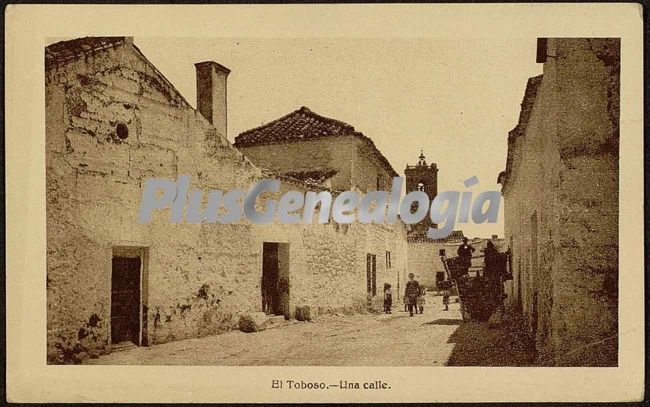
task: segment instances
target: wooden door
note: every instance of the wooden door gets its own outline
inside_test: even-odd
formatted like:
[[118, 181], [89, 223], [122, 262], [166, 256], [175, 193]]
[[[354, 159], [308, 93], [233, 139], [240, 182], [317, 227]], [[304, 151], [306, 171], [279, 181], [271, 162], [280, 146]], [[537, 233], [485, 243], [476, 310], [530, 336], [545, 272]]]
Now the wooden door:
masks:
[[140, 289], [141, 257], [113, 257], [112, 261], [111, 314], [111, 342], [115, 344], [128, 341], [138, 345], [140, 340], [140, 312], [141, 294]]
[[279, 301], [277, 289], [278, 281], [278, 247], [276, 243], [269, 243], [265, 242], [263, 245], [263, 257], [262, 280], [262, 301], [263, 311], [269, 314], [275, 314]]

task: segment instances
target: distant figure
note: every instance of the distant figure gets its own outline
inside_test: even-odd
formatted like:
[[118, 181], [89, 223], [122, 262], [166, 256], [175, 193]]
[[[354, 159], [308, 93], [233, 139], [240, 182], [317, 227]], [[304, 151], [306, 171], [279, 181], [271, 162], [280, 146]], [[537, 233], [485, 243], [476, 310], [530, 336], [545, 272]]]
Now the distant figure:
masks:
[[475, 250], [472, 246], [468, 244], [468, 238], [464, 236], [463, 240], [463, 244], [458, 248], [457, 253], [460, 260], [462, 269], [464, 270], [463, 274], [468, 274], [471, 263], [472, 255]]
[[488, 240], [486, 248], [484, 251], [484, 277], [497, 277], [499, 273], [498, 272], [499, 252], [494, 244], [491, 240]]
[[444, 312], [449, 310], [448, 306], [449, 306], [451, 290], [451, 282], [447, 280], [448, 281], [442, 281], [440, 285], [440, 287], [442, 290], [443, 297], [442, 300], [444, 308]]
[[413, 273], [409, 273], [409, 280], [406, 285], [405, 294], [405, 298], [407, 302], [408, 306], [408, 310], [412, 318], [414, 311], [417, 313], [417, 299], [421, 291], [419, 283], [415, 278], [415, 276]]
[[391, 284], [385, 283], [384, 286], [384, 312], [387, 314], [391, 314], [392, 300], [392, 295]]
[[495, 298], [497, 298], [499, 303], [499, 309], [502, 310], [503, 302], [505, 294], [504, 292], [502, 279], [505, 266], [505, 264], [502, 265], [500, 261], [500, 253], [492, 241], [490, 239], [487, 244], [484, 254], [485, 254], [484, 261], [484, 276], [489, 287]]
[[423, 314], [424, 305], [426, 301], [426, 294], [427, 292], [425, 287], [421, 285], [421, 289], [420, 294], [417, 298], [417, 304], [419, 311], [420, 314]]
[[408, 298], [405, 296], [403, 296], [404, 312], [407, 312], [408, 310]]

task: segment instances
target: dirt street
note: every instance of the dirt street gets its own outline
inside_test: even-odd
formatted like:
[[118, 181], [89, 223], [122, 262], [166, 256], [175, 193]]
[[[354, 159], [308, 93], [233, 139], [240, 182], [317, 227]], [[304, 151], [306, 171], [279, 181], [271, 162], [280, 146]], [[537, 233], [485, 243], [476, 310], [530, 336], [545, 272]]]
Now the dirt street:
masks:
[[452, 304], [449, 311], [443, 312], [439, 297], [434, 297], [432, 303], [426, 307], [424, 314], [411, 317], [398, 308], [388, 315], [323, 316], [312, 322], [290, 322], [286, 325], [256, 333], [229, 332], [224, 334], [145, 347], [138, 347], [119, 351], [84, 362], [90, 364], [196, 365], [315, 365], [330, 366], [336, 365], [357, 366], [525, 366], [531, 364], [533, 357], [525, 338], [512, 332], [507, 323], [498, 325], [476, 322], [462, 322], [458, 304]]

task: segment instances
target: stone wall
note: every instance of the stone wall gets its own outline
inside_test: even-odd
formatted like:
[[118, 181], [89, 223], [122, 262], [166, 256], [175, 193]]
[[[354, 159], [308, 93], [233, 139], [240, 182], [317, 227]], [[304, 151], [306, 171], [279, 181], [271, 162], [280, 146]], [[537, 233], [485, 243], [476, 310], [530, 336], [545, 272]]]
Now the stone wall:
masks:
[[332, 189], [341, 191], [350, 190], [352, 186], [357, 189], [365, 192], [377, 189], [377, 177], [381, 178], [382, 189], [389, 192], [393, 176], [379, 161], [375, 154], [361, 138], [350, 135], [284, 143], [244, 146], [239, 149], [257, 166], [284, 173], [291, 171], [306, 171], [335, 169], [337, 173], [332, 177], [330, 185]]
[[444, 242], [410, 242], [408, 245], [408, 267], [409, 273], [414, 273], [417, 280], [423, 285], [432, 290], [436, 285], [436, 273], [441, 272], [445, 273], [445, 269], [439, 254], [440, 249], [445, 249], [448, 257], [452, 257], [456, 255], [454, 251], [449, 249]]
[[[291, 306], [308, 304], [324, 312], [335, 310], [360, 310], [366, 299], [365, 252], [378, 254], [378, 284], [392, 275], [380, 267], [385, 251], [394, 249], [397, 269], [406, 267], [406, 239], [403, 225], [252, 225], [242, 221], [233, 225], [169, 223], [169, 210], [156, 211], [149, 225], [138, 224], [138, 213], [144, 180], [153, 176], [174, 179], [179, 175], [192, 175], [192, 188], [201, 190], [249, 188], [252, 183], [263, 178], [263, 173], [239, 152], [176, 92], [129, 41], [91, 54], [47, 67], [46, 74], [47, 282], [48, 362], [53, 363], [79, 362], [83, 358], [110, 351], [111, 275], [113, 252], [120, 248], [141, 250], [145, 260], [142, 303], [144, 345], [218, 333], [235, 327], [239, 313], [261, 310], [261, 270], [263, 241], [290, 242]], [[297, 184], [283, 184], [283, 189], [301, 189]]]
[[364, 192], [378, 190], [390, 192], [392, 184], [393, 176], [380, 162], [376, 154], [369, 148], [367, 143], [362, 139], [354, 137], [355, 156], [352, 162], [351, 179], [351, 185], [359, 190]]
[[306, 141], [294, 141], [290, 143], [255, 145], [240, 147], [241, 151], [257, 166], [282, 173], [293, 171], [307, 171], [337, 169], [336, 173], [331, 180], [331, 188], [343, 191], [349, 189], [351, 178], [351, 165], [355, 151], [355, 142], [353, 136], [340, 136], [331, 138], [324, 138]]
[[[314, 213], [314, 223], [307, 225], [253, 225], [252, 245], [261, 249], [263, 241], [290, 243], [291, 300], [290, 307], [293, 312], [297, 306], [309, 305], [316, 314], [336, 312], [366, 312], [368, 303], [366, 277], [366, 255], [371, 254], [376, 255], [376, 295], [372, 303], [372, 310], [381, 309], [383, 283], [390, 283], [395, 287], [397, 276], [405, 273], [407, 265], [406, 226], [400, 222], [392, 225], [364, 224], [357, 223], [347, 224], [338, 224], [334, 223], [320, 224], [316, 223], [318, 212]], [[278, 199], [279, 195], [289, 190], [307, 191], [298, 184], [284, 183], [279, 193], [266, 195], [271, 198]], [[386, 252], [391, 252], [391, 264], [389, 269], [386, 259]], [[259, 261], [261, 265], [261, 250], [259, 250]], [[337, 196], [334, 191], [333, 200]]]
[[509, 143], [509, 166], [502, 181], [505, 201], [505, 220], [506, 242], [513, 251], [513, 281], [508, 285], [510, 305], [521, 310], [527, 318], [530, 331], [536, 339], [540, 363], [557, 365], [608, 366], [617, 364], [618, 244], [618, 165], [619, 41], [614, 39], [549, 39], [543, 76], [536, 93], [523, 103], [522, 109], [530, 108], [530, 116], [523, 124], [520, 120], [521, 131], [512, 131]]

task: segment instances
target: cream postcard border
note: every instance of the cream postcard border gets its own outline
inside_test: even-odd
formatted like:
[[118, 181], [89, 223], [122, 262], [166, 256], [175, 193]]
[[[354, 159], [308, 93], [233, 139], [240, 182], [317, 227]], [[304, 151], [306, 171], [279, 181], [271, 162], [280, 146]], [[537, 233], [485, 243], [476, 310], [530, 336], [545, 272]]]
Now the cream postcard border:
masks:
[[[470, 401], [627, 401], [643, 399], [644, 374], [643, 143], [643, 35], [641, 4], [582, 4], [284, 5], [148, 5], [9, 5], [5, 12], [5, 121], [6, 129], [7, 287], [7, 398], [14, 402], [73, 401], [136, 402], [374, 402]], [[458, 38], [621, 37], [620, 194], [619, 367], [613, 368], [372, 367], [253, 367], [183, 366], [46, 366], [46, 295], [44, 101], [44, 49], [47, 38], [92, 36], [123, 35], [138, 37], [259, 37], [287, 38], [344, 37]], [[271, 389], [273, 378], [313, 380], [385, 381], [391, 383], [391, 390], [359, 392], [346, 390], [308, 391]]]

